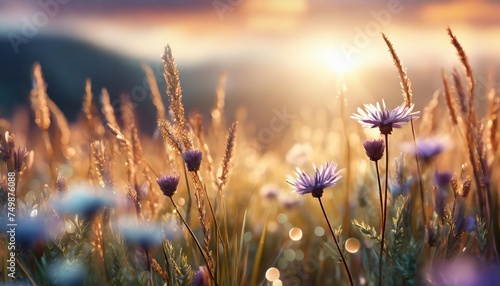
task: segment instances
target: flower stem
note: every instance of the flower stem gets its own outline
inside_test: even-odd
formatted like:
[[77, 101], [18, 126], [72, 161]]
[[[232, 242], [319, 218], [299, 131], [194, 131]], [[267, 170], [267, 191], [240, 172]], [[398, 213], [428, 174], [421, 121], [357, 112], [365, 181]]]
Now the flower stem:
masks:
[[178, 208], [172, 197], [169, 197], [173, 205], [176, 210], [176, 212], [188, 230], [189, 232], [196, 244], [203, 257], [208, 268], [207, 268], [212, 280], [213, 280], [216, 285], [217, 285], [214, 275], [211, 270], [208, 266], [209, 265], [208, 260], [202, 247], [191, 229], [188, 224], [183, 217]]
[[388, 191], [389, 169], [389, 149], [388, 134], [385, 134], [386, 158], [386, 162], [385, 183], [385, 195], [383, 220], [382, 227], [380, 251], [379, 264], [379, 285], [382, 285], [382, 268], [383, 254], [384, 248], [385, 230], [386, 226], [387, 210]]
[[188, 198], [186, 214], [186, 219], [189, 223], [190, 219], [190, 218], [192, 203], [192, 197], [189, 183], [187, 175], [187, 170], [185, 164], [183, 164], [184, 166], [183, 170], [184, 172], [184, 176], [187, 188], [188, 194]]
[[375, 162], [377, 177], [379, 191], [380, 205], [381, 212], [380, 217], [381, 222], [379, 223], [382, 229], [384, 212], [383, 197], [381, 183], [380, 177], [380, 173], [378, 163], [378, 161], [373, 161]]
[[[419, 181], [419, 185], [421, 200], [422, 205], [423, 225], [425, 226], [427, 221], [426, 217], [425, 208], [425, 200], [423, 188], [421, 171], [420, 166], [420, 164], [417, 152], [415, 152], [415, 157], [417, 170]], [[410, 122], [411, 126], [412, 134], [415, 150], [416, 150], [416, 137], [414, 127], [413, 120], [412, 118]]]
[[353, 286], [354, 284], [348, 267], [342, 251], [339, 245], [335, 236], [331, 225], [321, 200], [321, 197], [318, 197], [319, 202], [324, 216], [327, 222], [328, 226], [333, 238], [344, 265], [344, 267], [348, 277], [350, 285]]

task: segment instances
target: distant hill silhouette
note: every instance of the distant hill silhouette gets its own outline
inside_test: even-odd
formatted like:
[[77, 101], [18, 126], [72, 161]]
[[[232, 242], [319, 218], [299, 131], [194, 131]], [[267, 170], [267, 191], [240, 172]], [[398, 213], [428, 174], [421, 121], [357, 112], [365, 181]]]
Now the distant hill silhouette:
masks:
[[[94, 96], [98, 98], [103, 87], [107, 88], [112, 100], [117, 99], [123, 93], [132, 94], [142, 123], [146, 122], [150, 127], [155, 121], [154, 108], [149, 98], [149, 93], [145, 94], [147, 85], [141, 65], [144, 61], [117, 54], [82, 41], [73, 39], [51, 36], [38, 36], [30, 39], [28, 43], [19, 46], [19, 53], [15, 53], [5, 34], [0, 40], [0, 117], [10, 117], [15, 106], [22, 105], [29, 106], [29, 94], [32, 87], [31, 78], [31, 68], [36, 61], [40, 62], [47, 85], [49, 97], [61, 108], [69, 120], [75, 120], [80, 112], [87, 77], [91, 79]], [[186, 105], [206, 110], [205, 106], [212, 104], [214, 91], [217, 80], [218, 73], [209, 72], [210, 67], [203, 68], [192, 71], [186, 71], [179, 67], [184, 93], [197, 94], [197, 99], [185, 97]], [[163, 78], [161, 61], [159, 57], [157, 62], [145, 62], [153, 68], [162, 94], [166, 86]], [[213, 88], [199, 88], [207, 83]], [[162, 47], [158, 47], [160, 55]], [[163, 95], [167, 105], [166, 95]], [[196, 84], [186, 84], [190, 82]]]
[[125, 91], [130, 93], [134, 86], [141, 85], [144, 75], [141, 69], [139, 60], [127, 58], [80, 41], [66, 38], [42, 36], [30, 39], [28, 43], [19, 46], [19, 53], [15, 53], [7, 37], [2, 37], [0, 41], [0, 95], [1, 101], [0, 112], [1, 116], [8, 116], [13, 106], [27, 103], [29, 99], [29, 93], [32, 86], [31, 81], [31, 69], [34, 62], [40, 62], [48, 87], [48, 94], [63, 110], [70, 119], [74, 119], [81, 106], [86, 78], [92, 79], [94, 93], [98, 94], [102, 87], [106, 87], [113, 97]]

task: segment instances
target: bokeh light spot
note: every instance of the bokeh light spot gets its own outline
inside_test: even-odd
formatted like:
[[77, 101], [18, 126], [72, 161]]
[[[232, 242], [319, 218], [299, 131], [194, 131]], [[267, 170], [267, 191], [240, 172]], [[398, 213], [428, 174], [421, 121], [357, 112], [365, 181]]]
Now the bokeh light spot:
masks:
[[286, 214], [279, 214], [277, 217], [278, 222], [282, 224], [286, 223], [288, 220], [288, 218]]
[[252, 233], [250, 232], [246, 232], [243, 237], [243, 239], [245, 242], [249, 242], [252, 238]]
[[268, 281], [272, 282], [278, 279], [279, 279], [280, 275], [280, 271], [276, 268], [275, 267], [271, 267], [266, 271], [265, 276]]
[[293, 261], [295, 258], [296, 257], [295, 252], [293, 249], [288, 249], [284, 251], [284, 257], [289, 261]]
[[178, 199], [178, 205], [183, 206], [185, 205], [185, 199], [181, 197], [181, 198]]
[[295, 259], [299, 261], [302, 261], [304, 259], [304, 255], [303, 251], [299, 249], [300, 250], [296, 250], [295, 253], [295, 257], [296, 255]]
[[345, 247], [347, 251], [351, 253], [355, 253], [359, 250], [361, 245], [359, 240], [353, 237], [350, 237], [345, 243]]
[[297, 227], [292, 227], [294, 228], [290, 229], [289, 234], [290, 239], [292, 239], [294, 241], [298, 241], [302, 238], [303, 234], [301, 229]]
[[321, 226], [317, 226], [314, 230], [315, 235], [319, 237], [322, 237], [323, 236], [325, 232], [323, 228]]
[[273, 281], [272, 286], [282, 286], [283, 284], [281, 280], [279, 279], [277, 279]]

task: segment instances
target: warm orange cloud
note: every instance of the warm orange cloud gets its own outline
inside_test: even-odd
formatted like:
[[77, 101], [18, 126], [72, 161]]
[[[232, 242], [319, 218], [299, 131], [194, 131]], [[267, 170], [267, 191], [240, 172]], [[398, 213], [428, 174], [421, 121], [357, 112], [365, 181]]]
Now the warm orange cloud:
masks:
[[276, 31], [284, 31], [292, 29], [299, 25], [301, 16], [308, 10], [308, 4], [306, 0], [248, 0], [243, 2], [240, 12], [246, 20], [246, 26], [251, 30], [262, 30], [267, 31], [271, 30]]
[[466, 22], [470, 24], [487, 25], [496, 24], [500, 24], [500, 3], [490, 2], [491, 1], [471, 0], [465, 1], [458, 1], [443, 3], [430, 3], [423, 7], [421, 14], [423, 20], [428, 21], [450, 24], [458, 22]]

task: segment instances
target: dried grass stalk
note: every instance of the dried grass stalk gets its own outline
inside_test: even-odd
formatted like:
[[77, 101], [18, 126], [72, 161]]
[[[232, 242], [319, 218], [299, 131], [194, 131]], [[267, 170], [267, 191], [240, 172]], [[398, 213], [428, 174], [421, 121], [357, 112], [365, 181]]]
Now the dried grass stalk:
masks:
[[468, 108], [467, 104], [468, 100], [466, 96], [464, 87], [463, 86], [462, 81], [457, 69], [455, 68], [452, 73], [452, 74], [455, 90], [458, 96], [458, 100], [462, 116], [466, 116], [468, 113]]
[[213, 162], [214, 162], [213, 158], [211, 154], [210, 149], [208, 145], [205, 141], [205, 138], [203, 132], [203, 128], [202, 115], [199, 113], [192, 113], [189, 118], [190, 125], [192, 126], [194, 134], [198, 138], [200, 146], [203, 148], [203, 152], [207, 162], [208, 170], [209, 175], [213, 182], [216, 188], [217, 186], [217, 178], [215, 174]]
[[102, 141], [95, 141], [91, 143], [91, 148], [93, 159], [93, 164], [95, 168], [99, 185], [103, 188], [109, 189], [113, 189], [113, 180], [111, 167], [111, 163], [107, 154], [106, 148]]
[[141, 66], [146, 75], [146, 77], [151, 93], [151, 99], [157, 111], [157, 120], [165, 119], [165, 114], [166, 114], [164, 105], [161, 94], [159, 90], [157, 82], [153, 71], [150, 66], [146, 64], [142, 64]]
[[475, 82], [471, 66], [470, 66], [468, 58], [465, 52], [450, 28], [448, 26], [447, 31], [448, 35], [450, 36], [452, 45], [454, 46], [456, 50], [461, 63], [467, 78], [469, 86], [469, 104], [468, 108], [469, 114], [469, 120], [474, 121], [475, 117], [474, 100], [474, 92]]
[[151, 178], [148, 173], [149, 171], [149, 167], [144, 158], [142, 145], [140, 141], [138, 130], [137, 128], [135, 115], [133, 111], [133, 105], [131, 101], [129, 96], [122, 96], [121, 100], [122, 120], [127, 130], [128, 135], [130, 144], [132, 148], [133, 157], [136, 168], [141, 167], [143, 171], [143, 175], [148, 184], [149, 191], [151, 190], [152, 182]]
[[41, 66], [37, 61], [33, 67], [33, 77], [34, 87], [31, 92], [30, 98], [31, 102], [31, 106], [35, 114], [35, 122], [43, 131], [47, 131], [50, 126], [50, 113], [47, 102], [48, 96], [46, 90], [46, 86], [42, 71]]
[[444, 93], [446, 102], [452, 123], [456, 126], [458, 123], [457, 112], [456, 114], [455, 104], [452, 96], [451, 91], [446, 74], [445, 73], [443, 69], [441, 72], [443, 83], [444, 89]]
[[82, 110], [85, 116], [88, 126], [89, 130], [93, 130], [93, 98], [91, 81], [92, 80], [88, 79], [86, 80], [85, 93], [84, 98], [82, 106]]
[[402, 88], [403, 94], [405, 101], [405, 106], [410, 106], [412, 102], [412, 98], [411, 83], [407, 75], [406, 70], [403, 66], [393, 47], [392, 43], [389, 40], [385, 34], [382, 34], [384, 40], [388, 47], [392, 57], [395, 65], [398, 71], [401, 83], [400, 83]]
[[439, 108], [439, 94], [440, 93], [436, 92], [433, 97], [431, 101], [429, 103], [424, 109], [422, 121], [421, 126], [421, 133], [433, 134], [437, 129], [439, 120], [440, 120]]
[[488, 148], [491, 150], [492, 154], [496, 154], [499, 144], [499, 138], [498, 118], [500, 110], [500, 99], [495, 97], [495, 91], [491, 90], [489, 97], [490, 106], [489, 111], [488, 122], [489, 144]]
[[107, 89], [103, 88], [101, 92], [101, 94], [102, 112], [105, 118], [105, 121], [111, 125], [116, 128], [119, 126], [116, 119], [113, 106], [111, 105], [109, 93], [108, 94]]
[[236, 135], [238, 122], [234, 122], [229, 130], [226, 141], [226, 145], [224, 157], [222, 163], [222, 172], [220, 178], [219, 176], [220, 181], [218, 187], [220, 193], [221, 189], [227, 184], [228, 176], [230, 169], [232, 159], [234, 155], [234, 151], [236, 139]]
[[48, 107], [53, 116], [55, 120], [55, 125], [58, 129], [60, 133], [60, 142], [61, 148], [65, 157], [68, 158], [69, 154], [69, 143], [71, 135], [69, 125], [63, 113], [53, 101], [49, 98], [47, 98]]
[[167, 275], [163, 270], [155, 258], [154, 257], [151, 261], [151, 266], [154, 271], [161, 277], [165, 280], [167, 279]]
[[[136, 190], [137, 183], [136, 176], [136, 168], [134, 160], [133, 149], [132, 145], [121, 132], [120, 129], [114, 126], [108, 122], [106, 126], [108, 131], [115, 136], [120, 146], [120, 148], [126, 152], [126, 160], [128, 180], [130, 186]], [[135, 195], [137, 196], [137, 191]]]
[[185, 149], [192, 149], [192, 142], [186, 127], [184, 107], [182, 103], [182, 92], [180, 82], [179, 75], [175, 61], [170, 47], [168, 45], [165, 47], [165, 51], [162, 57], [164, 68], [164, 76], [167, 83], [167, 94], [169, 97], [170, 103], [169, 107], [173, 114], [173, 125], [175, 130], [184, 146]]
[[170, 122], [164, 119], [158, 121], [158, 125], [160, 132], [162, 136], [166, 141], [174, 150], [174, 151], [180, 155], [182, 152], [182, 144], [177, 138], [175, 135], [175, 131], [174, 128]]

